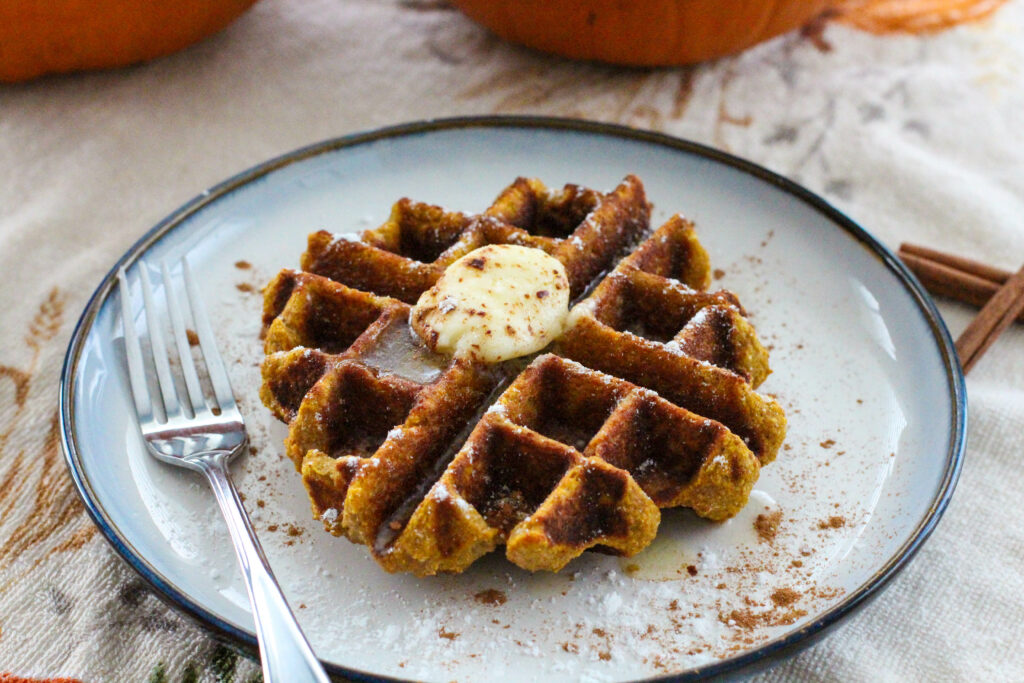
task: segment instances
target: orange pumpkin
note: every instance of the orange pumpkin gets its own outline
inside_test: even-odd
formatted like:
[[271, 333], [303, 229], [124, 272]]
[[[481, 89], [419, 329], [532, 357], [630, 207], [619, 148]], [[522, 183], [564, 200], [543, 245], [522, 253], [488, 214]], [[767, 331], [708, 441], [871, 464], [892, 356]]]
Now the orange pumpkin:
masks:
[[169, 54], [222, 29], [257, 0], [0, 0], [0, 81], [9, 82], [23, 81], [45, 74], [122, 66]]
[[503, 39], [562, 56], [627, 65], [654, 66], [687, 64], [730, 54], [803, 25], [825, 9], [829, 0], [453, 0], [455, 4], [468, 16], [491, 30]]

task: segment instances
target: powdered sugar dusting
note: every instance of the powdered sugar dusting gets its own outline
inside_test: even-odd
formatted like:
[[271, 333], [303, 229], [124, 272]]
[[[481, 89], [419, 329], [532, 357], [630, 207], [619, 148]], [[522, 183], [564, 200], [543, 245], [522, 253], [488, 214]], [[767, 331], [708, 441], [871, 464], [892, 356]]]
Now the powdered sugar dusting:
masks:
[[708, 306], [700, 309], [693, 315], [688, 324], [699, 325], [706, 324], [708, 320]]
[[349, 232], [344, 233], [332, 233], [332, 244], [335, 244], [339, 242], [361, 242], [359, 233]]

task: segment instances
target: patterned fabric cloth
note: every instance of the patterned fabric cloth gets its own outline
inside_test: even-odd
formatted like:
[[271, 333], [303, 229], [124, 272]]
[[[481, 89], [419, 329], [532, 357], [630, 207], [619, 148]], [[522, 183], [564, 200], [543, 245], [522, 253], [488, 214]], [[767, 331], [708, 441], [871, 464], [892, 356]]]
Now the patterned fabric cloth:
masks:
[[[646, 70], [573, 63], [503, 44], [439, 0], [263, 1], [227, 31], [179, 54], [131, 69], [55, 78], [0, 89], [0, 243], [0, 571], [0, 672], [37, 677], [65, 676], [86, 681], [248, 681], [259, 679], [258, 666], [218, 643], [155, 597], [100, 537], [75, 494], [57, 442], [56, 389], [63, 354], [75, 319], [104, 272], [143, 231], [204, 188], [264, 159], [320, 139], [408, 120], [466, 114], [530, 113], [589, 118], [663, 131], [718, 147], [759, 162], [823, 195], [892, 247], [912, 240], [1016, 271], [1024, 258], [1024, 3], [1012, 0], [983, 20], [924, 36], [888, 31], [930, 27], [920, 19], [901, 21], [893, 2], [848, 2], [849, 11], [731, 58], [691, 68]], [[933, 538], [885, 593], [827, 638], [768, 672], [763, 679], [937, 680], [1017, 677], [1024, 666], [1019, 642], [1024, 634], [1024, 534], [1019, 501], [1024, 482], [1024, 328], [1017, 325], [997, 342], [970, 376], [969, 453], [956, 496]], [[939, 303], [955, 335], [973, 313], [962, 305]], [[980, 3], [984, 14], [1000, 3]]]

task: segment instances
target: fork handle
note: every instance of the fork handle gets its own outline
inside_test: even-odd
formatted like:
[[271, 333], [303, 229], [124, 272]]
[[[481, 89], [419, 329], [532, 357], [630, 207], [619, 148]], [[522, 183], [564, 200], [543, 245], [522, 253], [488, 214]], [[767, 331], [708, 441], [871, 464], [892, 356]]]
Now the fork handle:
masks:
[[269, 566], [227, 469], [230, 451], [213, 451], [189, 458], [206, 476], [214, 492], [222, 513], [227, 523], [251, 603], [261, 657], [264, 683], [305, 682], [329, 683], [329, 679], [317, 659], [294, 617]]

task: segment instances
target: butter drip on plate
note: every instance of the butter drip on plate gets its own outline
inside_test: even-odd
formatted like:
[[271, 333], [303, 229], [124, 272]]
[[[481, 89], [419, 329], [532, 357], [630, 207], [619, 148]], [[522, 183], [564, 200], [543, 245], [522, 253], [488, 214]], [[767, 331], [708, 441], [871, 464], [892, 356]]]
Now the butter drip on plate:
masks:
[[539, 249], [514, 245], [490, 245], [475, 250], [455, 261], [432, 287], [421, 295], [410, 316], [411, 327], [430, 349], [441, 353], [475, 357], [485, 362], [496, 363], [539, 351], [563, 332], [568, 312], [570, 289], [565, 268], [559, 261]]

